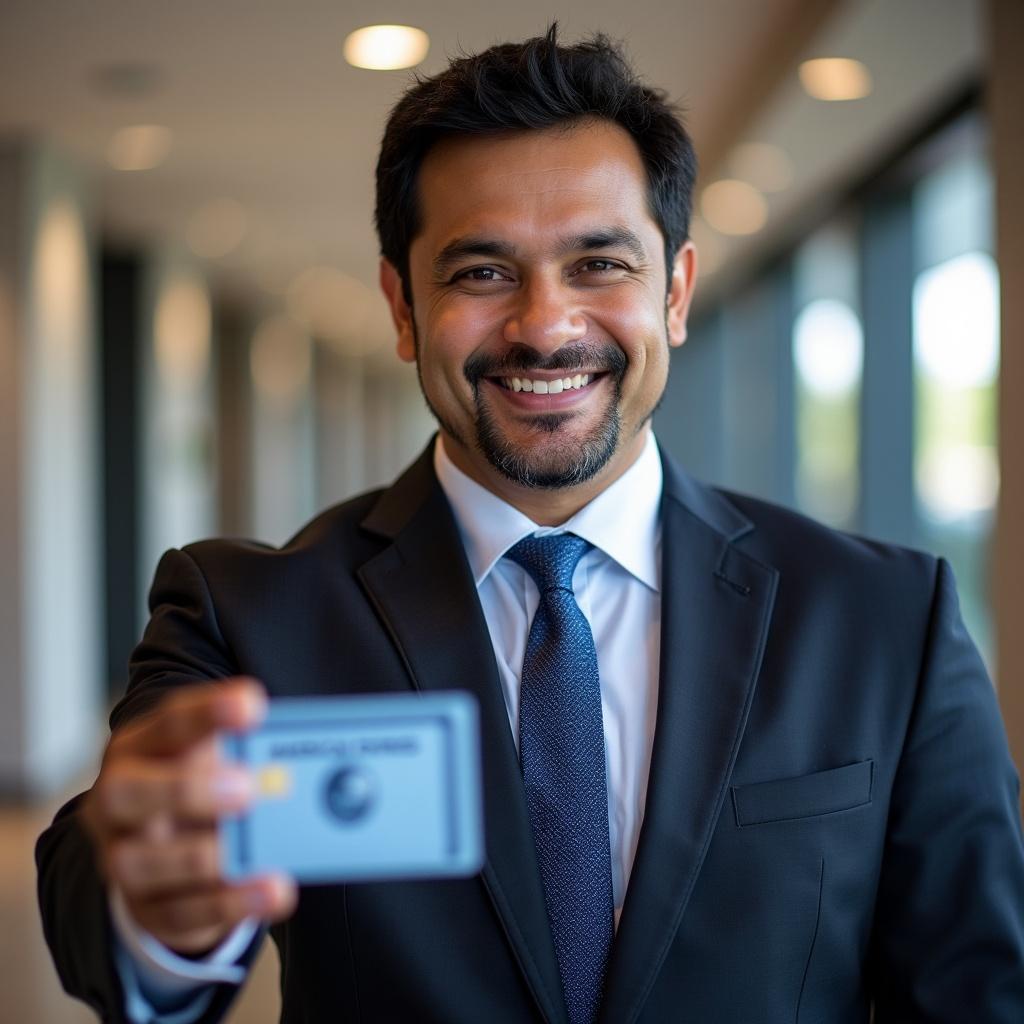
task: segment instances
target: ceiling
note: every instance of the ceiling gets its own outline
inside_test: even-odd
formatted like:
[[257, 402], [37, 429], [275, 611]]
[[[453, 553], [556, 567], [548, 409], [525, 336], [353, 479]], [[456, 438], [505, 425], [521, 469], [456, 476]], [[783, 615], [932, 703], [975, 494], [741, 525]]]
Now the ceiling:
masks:
[[[586, 0], [523, 0], [496, 9], [454, 0], [375, 2], [238, 0], [161, 2], [4, 0], [0, 14], [0, 137], [18, 134], [50, 139], [71, 155], [92, 178], [103, 230], [109, 238], [184, 246], [189, 221], [204, 204], [229, 197], [245, 212], [245, 235], [233, 251], [206, 266], [214, 286], [259, 311], [279, 306], [290, 282], [309, 266], [332, 267], [366, 289], [375, 288], [377, 249], [371, 222], [373, 165], [386, 113], [409, 80], [409, 72], [372, 72], [348, 67], [340, 52], [350, 30], [382, 20], [425, 28], [433, 42], [421, 72], [436, 73], [450, 54], [540, 33], [555, 15], [568, 39], [599, 29], [623, 40], [646, 78], [683, 103], [707, 180], [728, 166], [731, 145], [748, 138], [784, 146], [796, 169], [787, 192], [772, 198], [769, 226], [757, 239], [731, 241], [702, 230], [709, 261], [737, 266], [749, 251], [762, 247], [810, 195], [837, 188], [984, 59], [975, 0]], [[794, 71], [802, 56], [834, 54], [864, 59], [876, 80], [873, 96], [853, 103], [825, 104], [803, 95]], [[106, 164], [106, 149], [117, 128], [142, 122], [166, 125], [174, 135], [167, 161], [149, 172], [116, 172]]]

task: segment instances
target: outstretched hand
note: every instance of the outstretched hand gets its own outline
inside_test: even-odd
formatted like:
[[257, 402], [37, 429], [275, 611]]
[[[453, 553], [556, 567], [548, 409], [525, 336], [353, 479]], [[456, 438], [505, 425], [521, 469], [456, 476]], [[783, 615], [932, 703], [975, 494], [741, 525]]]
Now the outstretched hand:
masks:
[[252, 798], [253, 784], [249, 773], [221, 761], [214, 735], [219, 730], [243, 731], [259, 724], [265, 712], [266, 697], [261, 685], [250, 679], [240, 678], [185, 687], [169, 696], [149, 714], [114, 733], [108, 745], [99, 775], [79, 812], [97, 847], [98, 861], [109, 885], [119, 890], [134, 921], [170, 949], [189, 956], [214, 948], [246, 917], [276, 921], [293, 912], [297, 896], [295, 883], [287, 876], [266, 876], [238, 884], [226, 883], [221, 874], [216, 824], [219, 815], [241, 811]]

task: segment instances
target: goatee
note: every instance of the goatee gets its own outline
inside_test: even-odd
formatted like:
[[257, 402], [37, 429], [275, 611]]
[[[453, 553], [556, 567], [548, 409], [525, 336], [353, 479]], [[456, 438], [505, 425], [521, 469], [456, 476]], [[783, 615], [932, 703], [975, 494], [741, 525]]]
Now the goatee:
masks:
[[[576, 486], [590, 480], [602, 470], [617, 450], [621, 431], [619, 408], [623, 380], [627, 367], [626, 355], [616, 346], [573, 344], [560, 349], [546, 360], [527, 348], [512, 349], [500, 359], [480, 353], [467, 360], [463, 371], [474, 392], [476, 408], [476, 446], [494, 468], [511, 481], [525, 487], [541, 489], [558, 489]], [[607, 376], [611, 385], [609, 399], [598, 423], [583, 440], [571, 435], [568, 428], [575, 416], [570, 413], [536, 414], [527, 421], [532, 429], [550, 437], [536, 448], [514, 443], [503, 434], [482, 394], [481, 383], [486, 378], [528, 376], [530, 372], [556, 371], [567, 376], [596, 370]], [[461, 444], [467, 442], [442, 424]]]

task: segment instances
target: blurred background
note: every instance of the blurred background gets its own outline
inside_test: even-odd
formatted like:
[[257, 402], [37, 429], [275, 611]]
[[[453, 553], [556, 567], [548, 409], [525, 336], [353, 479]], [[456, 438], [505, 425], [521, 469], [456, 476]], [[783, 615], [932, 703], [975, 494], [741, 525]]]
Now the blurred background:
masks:
[[[1024, 757], [1024, 32], [1021, 0], [524, 0], [496, 11], [457, 0], [151, 2], [0, 0], [0, 829], [0, 961], [3, 1019], [28, 1023], [92, 1019], [62, 995], [36, 924], [30, 846], [60, 799], [91, 780], [105, 736], [105, 714], [125, 685], [127, 657], [145, 622], [145, 591], [161, 551], [203, 536], [232, 533], [280, 544], [319, 508], [391, 479], [427, 442], [433, 429], [412, 369], [397, 361], [386, 307], [376, 291], [377, 246], [372, 228], [373, 170], [384, 118], [414, 72], [436, 73], [451, 55], [541, 33], [555, 16], [568, 40], [598, 29], [623, 40], [644, 77], [683, 104], [702, 164], [693, 230], [701, 274], [688, 343], [674, 355], [669, 389], [655, 420], [660, 441], [701, 478], [793, 506], [838, 527], [943, 553], [956, 569], [966, 620], [995, 678], [1018, 764]], [[269, 949], [231, 1019], [246, 1024], [278, 1019], [274, 955]], [[420, 32], [351, 35], [385, 21]]]

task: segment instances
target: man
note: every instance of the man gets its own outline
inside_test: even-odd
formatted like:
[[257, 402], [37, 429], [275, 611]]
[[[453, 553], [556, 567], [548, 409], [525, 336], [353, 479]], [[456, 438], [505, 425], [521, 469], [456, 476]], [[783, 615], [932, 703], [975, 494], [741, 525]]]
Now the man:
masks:
[[[113, 1020], [219, 1020], [269, 921], [282, 958], [284, 1021], [602, 1022], [868, 1021], [951, 1022], [1024, 1021], [1024, 865], [1016, 783], [990, 683], [960, 621], [949, 568], [925, 556], [837, 534], [782, 509], [700, 486], [657, 450], [649, 423], [667, 380], [669, 348], [683, 343], [696, 263], [687, 231], [694, 162], [688, 137], [661, 95], [643, 87], [604, 39], [561, 48], [552, 29], [545, 38], [492, 48], [410, 88], [390, 117], [378, 169], [377, 223], [382, 245], [381, 283], [395, 319], [400, 357], [415, 363], [440, 429], [438, 440], [392, 487], [327, 511], [281, 550], [218, 540], [167, 553], [156, 574], [148, 630], [134, 657], [128, 694], [112, 715], [114, 734], [94, 789], [64, 810], [38, 846], [45, 930], [65, 986]], [[318, 887], [297, 895], [287, 878], [230, 887], [218, 877], [214, 819], [247, 800], [246, 781], [216, 764], [210, 737], [217, 727], [243, 728], [259, 720], [263, 691], [242, 676], [258, 678], [272, 695], [468, 688], [481, 702], [488, 862], [473, 880]]]

